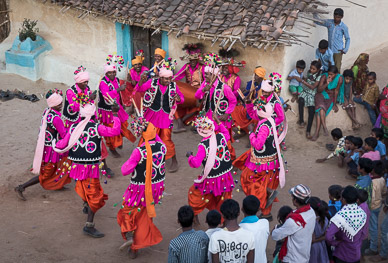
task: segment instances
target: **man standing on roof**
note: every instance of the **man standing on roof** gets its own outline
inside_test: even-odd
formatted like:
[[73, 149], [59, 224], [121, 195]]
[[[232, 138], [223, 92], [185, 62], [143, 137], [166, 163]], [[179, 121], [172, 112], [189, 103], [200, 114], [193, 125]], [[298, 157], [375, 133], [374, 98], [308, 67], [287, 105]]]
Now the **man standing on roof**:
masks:
[[[334, 19], [327, 19], [322, 22], [315, 22], [316, 24], [327, 27], [328, 31], [328, 36], [329, 48], [332, 50], [335, 64], [339, 72], [341, 72], [342, 56], [348, 52], [350, 44], [350, 38], [348, 28], [345, 24], [341, 21], [344, 16], [344, 11], [340, 8], [336, 8], [334, 11]], [[344, 44], [344, 38], [345, 40], [345, 47]]]

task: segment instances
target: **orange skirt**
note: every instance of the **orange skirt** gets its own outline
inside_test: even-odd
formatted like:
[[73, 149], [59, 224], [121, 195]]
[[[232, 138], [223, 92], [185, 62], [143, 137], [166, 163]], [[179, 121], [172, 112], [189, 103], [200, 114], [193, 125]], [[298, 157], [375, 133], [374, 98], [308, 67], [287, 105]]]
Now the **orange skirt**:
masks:
[[231, 199], [232, 195], [232, 192], [225, 192], [221, 195], [217, 197], [210, 193], [203, 195], [202, 194], [197, 188], [196, 190], [194, 185], [192, 185], [189, 190], [188, 197], [188, 203], [192, 208], [194, 212], [194, 216], [200, 214], [206, 207], [209, 211], [212, 210], [218, 210], [221, 214], [220, 209], [220, 208], [225, 199]]
[[[172, 140], [171, 138], [172, 134], [172, 128], [168, 128], [164, 129], [156, 128], [156, 133], [160, 138], [166, 146], [167, 150], [167, 152], [165, 158], [167, 160], [171, 158], [176, 154], [175, 149], [175, 145]], [[141, 136], [138, 146], [140, 146], [144, 141], [144, 140]]]
[[236, 126], [240, 127], [240, 129], [246, 131], [244, 132], [249, 133], [248, 127], [250, 124], [254, 124], [258, 121], [252, 120], [254, 119], [248, 120], [247, 117], [247, 112], [246, 108], [242, 105], [237, 105], [234, 110], [231, 114], [232, 117], [235, 125]]
[[148, 216], [146, 208], [142, 206], [136, 207], [129, 207], [125, 205], [125, 201], [123, 204], [124, 208], [120, 209], [117, 215], [117, 221], [121, 229], [121, 233], [125, 241], [126, 239], [125, 233], [129, 232], [134, 231], [133, 242], [131, 249], [136, 250], [147, 247], [155, 245], [162, 241], [162, 235], [158, 228], [154, 224], [152, 219]]
[[[121, 134], [117, 136], [111, 137], [105, 137], [106, 143], [109, 149], [113, 150], [120, 146], [122, 146], [123, 142], [123, 136], [133, 143], [134, 142], [136, 141], [136, 138], [127, 127], [128, 127], [128, 122], [126, 121], [122, 123], [121, 124]], [[113, 123], [109, 123], [111, 124], [103, 124], [110, 127], [113, 127]]]
[[[260, 201], [260, 208], [263, 215], [267, 215], [271, 213], [272, 205], [267, 208], [265, 208], [267, 201], [268, 195], [267, 188], [274, 190], [278, 189], [279, 181], [278, 176], [279, 172], [277, 168], [275, 173], [273, 170], [269, 170], [267, 174], [266, 170], [256, 174], [253, 171], [246, 167], [243, 171], [241, 175], [241, 183], [243, 190], [246, 195], [253, 195], [257, 197]], [[277, 197], [274, 202], [278, 202]]]
[[[134, 88], [131, 83], [121, 80], [120, 81], [120, 85], [126, 84], [126, 88], [125, 90], [120, 92], [120, 94], [121, 100], [124, 106], [128, 106], [132, 105], [132, 102], [131, 97], [133, 93]], [[141, 101], [143, 98], [145, 92], [136, 92], [133, 97], [133, 98], [138, 109], [140, 109]]]
[[105, 200], [108, 200], [108, 195], [104, 194], [102, 187], [101, 187], [99, 179], [93, 178], [88, 178], [90, 179], [80, 180], [76, 181], [75, 192], [76, 190], [77, 194], [81, 197], [83, 201], [87, 202], [92, 211], [95, 213], [101, 208], [105, 205]]
[[70, 183], [71, 179], [69, 176], [70, 172], [68, 169], [71, 165], [71, 161], [64, 156], [58, 164], [50, 163], [52, 162], [46, 163], [42, 163], [39, 178], [40, 183], [43, 188], [47, 190], [57, 190], [62, 189], [65, 185]]
[[249, 149], [241, 155], [236, 159], [233, 162], [233, 166], [241, 170], [244, 170], [245, 168], [245, 163], [247, 159], [250, 155], [251, 151], [251, 149]]

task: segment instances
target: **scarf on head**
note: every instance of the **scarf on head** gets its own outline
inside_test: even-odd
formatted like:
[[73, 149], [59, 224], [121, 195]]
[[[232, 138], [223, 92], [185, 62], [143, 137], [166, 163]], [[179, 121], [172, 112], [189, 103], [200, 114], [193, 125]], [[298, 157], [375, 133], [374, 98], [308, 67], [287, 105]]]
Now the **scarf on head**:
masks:
[[354, 236], [359, 232], [366, 223], [367, 219], [367, 216], [363, 209], [359, 207], [356, 203], [352, 204], [347, 204], [331, 218], [330, 222], [336, 225], [339, 229], [345, 233], [347, 237], [353, 241]]
[[265, 79], [266, 72], [265, 68], [261, 67], [259, 67], [255, 69], [254, 72], [258, 77]]
[[76, 83], [82, 83], [86, 81], [89, 81], [90, 77], [89, 78], [89, 73], [87, 71], [84, 71], [80, 72], [74, 76], [74, 79]]
[[67, 147], [61, 150], [61, 149], [56, 148], [56, 140], [54, 139], [52, 143], [53, 147], [54, 150], [59, 153], [63, 153], [68, 151], [69, 150], [77, 143], [79, 138], [82, 134], [86, 126], [90, 120], [93, 115], [95, 114], [96, 110], [96, 108], [94, 104], [86, 104], [80, 108], [80, 116], [85, 118], [78, 123], [71, 134]]
[[42, 119], [42, 122], [39, 133], [33, 161], [33, 164], [32, 173], [37, 174], [39, 174], [43, 157], [45, 138], [46, 131], [47, 125], [47, 117], [49, 113], [51, 110], [51, 108], [57, 106], [62, 103], [63, 99], [61, 95], [57, 93], [54, 93], [46, 100], [49, 107], [49, 108], [46, 109]]
[[154, 139], [156, 136], [156, 130], [155, 126], [151, 123], [149, 123], [147, 129], [143, 134], [146, 150], [147, 159], [146, 162], [146, 167], [145, 188], [145, 197], [147, 213], [150, 218], [156, 217], [155, 206], [155, 202], [153, 198], [152, 189], [152, 166], [153, 162], [152, 151], [149, 141], [150, 140]]
[[201, 119], [202, 119], [198, 125], [197, 130], [199, 135], [200, 135], [204, 138], [206, 138], [210, 136], [209, 141], [209, 151], [208, 156], [203, 172], [202, 177], [199, 179], [193, 181], [196, 183], [202, 183], [207, 177], [210, 172], [214, 166], [215, 161], [216, 159], [217, 147], [217, 143], [215, 131], [215, 127], [214, 122], [206, 117], [202, 117]]
[[[302, 216], [301, 217], [300, 213], [306, 212], [311, 208], [309, 204], [304, 206], [289, 214], [286, 218], [286, 220], [290, 218], [290, 219], [294, 220], [297, 225], [300, 226], [305, 227], [306, 223]], [[279, 252], [279, 259], [282, 260], [287, 254], [287, 247], [288, 237], [286, 237], [284, 242], [283, 243]]]

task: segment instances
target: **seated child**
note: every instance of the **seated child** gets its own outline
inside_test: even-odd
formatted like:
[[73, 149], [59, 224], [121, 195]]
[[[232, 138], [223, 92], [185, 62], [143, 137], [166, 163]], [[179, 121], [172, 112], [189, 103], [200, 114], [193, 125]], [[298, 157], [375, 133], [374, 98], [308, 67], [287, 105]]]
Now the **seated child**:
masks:
[[364, 140], [365, 141], [364, 150], [364, 154], [360, 157], [365, 158], [367, 158], [373, 161], [381, 160], [380, 159], [380, 152], [374, 149], [377, 147], [377, 139], [373, 137], [369, 137]]
[[371, 160], [366, 158], [360, 158], [358, 164], [359, 175], [355, 184], [355, 188], [360, 189], [367, 191], [368, 195], [367, 201], [368, 205], [369, 205], [371, 201], [372, 191], [372, 180], [370, 174], [372, 172], [373, 168], [373, 164]]
[[[293, 209], [291, 207], [287, 206], [283, 206], [279, 209], [278, 213], [277, 218], [279, 224], [276, 225], [275, 228], [278, 228], [282, 226], [286, 220], [288, 215], [292, 212], [293, 212]], [[276, 258], [277, 260], [278, 254], [284, 241], [285, 240], [280, 240], [276, 242], [275, 250], [273, 254], [274, 259], [274, 263]]]
[[329, 196], [328, 211], [330, 217], [329, 219], [335, 215], [342, 207], [342, 202], [340, 201], [341, 197], [342, 190], [343, 190], [342, 186], [338, 185], [331, 185], [328, 189]]
[[317, 49], [316, 50], [316, 59], [317, 59], [321, 62], [322, 66], [321, 68], [324, 73], [327, 72], [328, 72], [329, 67], [335, 65], [334, 61], [333, 54], [332, 50], [329, 48], [329, 44], [327, 40], [324, 39], [320, 41]]
[[242, 211], [244, 215], [244, 219], [240, 222], [240, 227], [254, 234], [255, 240], [255, 262], [267, 262], [266, 252], [267, 242], [269, 234], [269, 224], [268, 220], [264, 219], [260, 219], [256, 216], [260, 209], [260, 202], [258, 198], [253, 195], [249, 195], [244, 198], [243, 203]]
[[386, 146], [382, 141], [384, 137], [384, 134], [383, 129], [379, 128], [373, 128], [370, 136], [376, 138], [377, 140], [377, 145], [375, 149], [375, 150], [379, 151], [381, 159], [382, 160], [386, 158]]
[[344, 103], [342, 107], [345, 110], [352, 122], [352, 126], [353, 130], [359, 129], [361, 126], [359, 122], [357, 121], [356, 116], [356, 108], [352, 98], [353, 93], [352, 91], [352, 87], [354, 79], [354, 75], [352, 70], [348, 69], [343, 72], [344, 82], [345, 82], [344, 87]]
[[292, 95], [292, 97], [291, 102], [295, 102], [298, 98], [298, 97], [302, 90], [301, 83], [303, 79], [303, 72], [306, 66], [306, 64], [304, 60], [298, 60], [296, 64], [296, 68], [290, 72], [290, 73], [286, 79], [290, 81], [289, 85], [289, 89]]
[[358, 170], [359, 152], [359, 148], [362, 147], [362, 139], [359, 137], [347, 136], [345, 140], [345, 146], [347, 149], [346, 156], [345, 154], [344, 161], [348, 167], [348, 174], [355, 178], [359, 175]]
[[[211, 238], [212, 234], [222, 229], [219, 227], [218, 227], [221, 223], [221, 214], [216, 210], [211, 210], [207, 213], [206, 218], [206, 223], [207, 223], [209, 228], [208, 229], [205, 233], [208, 235], [209, 239]], [[208, 251], [208, 263], [212, 263], [212, 257], [210, 251]]]
[[[337, 145], [334, 151], [325, 158], [316, 160], [317, 163], [322, 163], [334, 157], [340, 157], [342, 154], [342, 157], [343, 157], [345, 152], [346, 152], [345, 145], [345, 140], [346, 136], [343, 136], [341, 129], [337, 128], [336, 128], [331, 131], [331, 135], [334, 141], [338, 141]], [[342, 167], [343, 165], [343, 158], [341, 158], [339, 158], [339, 164], [338, 162], [339, 167]]]

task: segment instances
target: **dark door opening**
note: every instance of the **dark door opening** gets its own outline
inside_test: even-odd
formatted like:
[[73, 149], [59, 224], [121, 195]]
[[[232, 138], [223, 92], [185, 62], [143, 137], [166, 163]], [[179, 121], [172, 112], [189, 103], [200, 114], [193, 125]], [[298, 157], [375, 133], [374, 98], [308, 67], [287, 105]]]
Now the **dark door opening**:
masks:
[[162, 44], [162, 37], [160, 33], [156, 33], [153, 35], [154, 30], [150, 29], [144, 29], [141, 27], [133, 26], [131, 27], [132, 37], [132, 56], [131, 58], [135, 56], [136, 51], [142, 49], [144, 52], [145, 59], [143, 65], [149, 68], [153, 67], [153, 60], [154, 50], [157, 48], [161, 48]]

